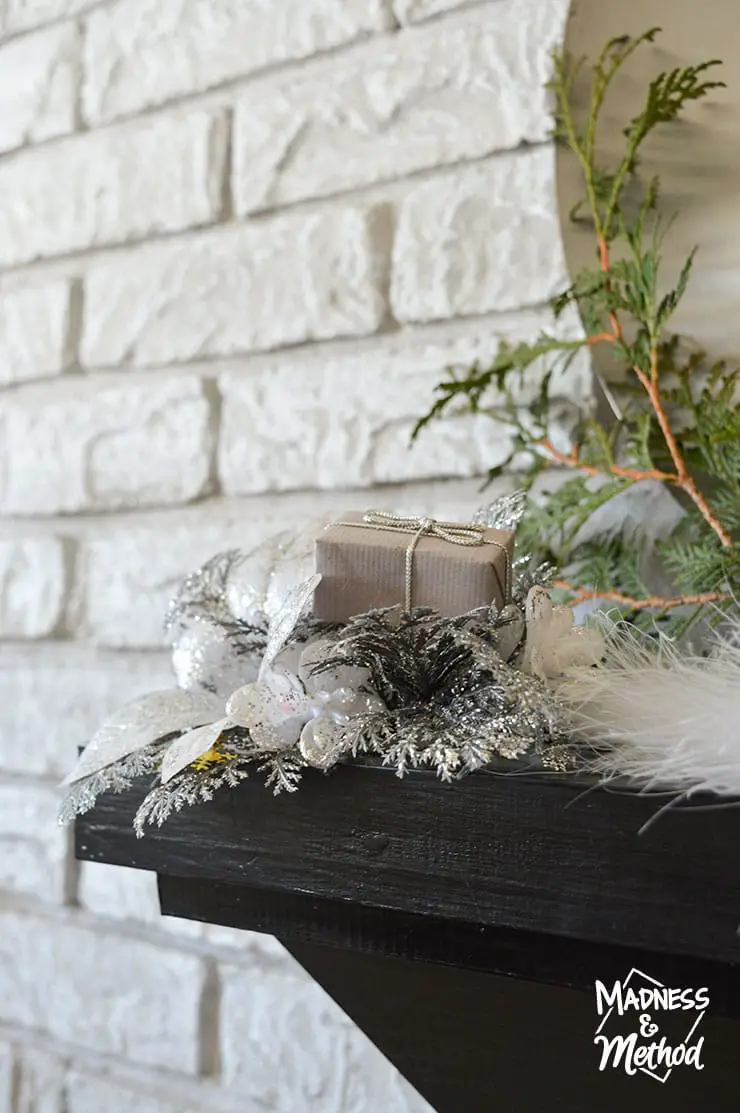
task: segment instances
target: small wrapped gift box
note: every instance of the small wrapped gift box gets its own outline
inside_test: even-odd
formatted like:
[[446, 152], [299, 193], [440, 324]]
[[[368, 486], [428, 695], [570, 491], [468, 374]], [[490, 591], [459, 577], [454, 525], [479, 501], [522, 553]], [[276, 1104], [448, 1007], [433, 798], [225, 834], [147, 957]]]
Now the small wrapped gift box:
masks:
[[322, 577], [314, 595], [314, 616], [324, 621], [344, 621], [373, 609], [401, 605], [408, 611], [412, 606], [427, 606], [450, 618], [492, 603], [499, 607], [510, 601], [514, 532], [424, 519], [405, 518], [370, 510], [365, 513], [350, 512], [324, 530], [315, 542], [316, 570]]

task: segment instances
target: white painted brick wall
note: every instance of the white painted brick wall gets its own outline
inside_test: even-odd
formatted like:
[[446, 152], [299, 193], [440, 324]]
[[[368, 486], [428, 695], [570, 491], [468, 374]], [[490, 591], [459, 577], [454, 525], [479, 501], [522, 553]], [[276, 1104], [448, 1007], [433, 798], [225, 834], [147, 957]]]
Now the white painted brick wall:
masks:
[[18, 39], [0, 48], [0, 152], [69, 133], [74, 129], [76, 110], [76, 76], [79, 34], [74, 24], [61, 24], [32, 37]]
[[0, 624], [6, 636], [21, 638], [42, 638], [52, 636], [60, 623], [65, 602], [66, 575], [64, 552], [62, 542], [56, 538], [31, 538], [16, 542], [0, 540]]
[[189, 375], [133, 379], [124, 375], [111, 378], [82, 378], [19, 390], [6, 398], [0, 423], [0, 438], [7, 453], [4, 476], [0, 480], [0, 512], [11, 515], [70, 513], [187, 502], [202, 494], [208, 483], [211, 448], [210, 408], [202, 379]]
[[70, 329], [74, 295], [72, 285], [61, 281], [34, 287], [22, 288], [4, 294], [0, 308], [0, 387], [13, 383], [61, 373], [71, 360]]
[[221, 114], [196, 109], [170, 118], [149, 117], [129, 125], [88, 133], [24, 151], [0, 163], [0, 192], [5, 200], [0, 212], [0, 266], [8, 267], [33, 260], [213, 223], [220, 213], [226, 148], [225, 120]]
[[59, 791], [47, 785], [8, 781], [0, 784], [0, 836], [4, 850], [0, 858], [0, 889], [33, 895], [42, 900], [61, 903], [65, 898], [66, 869], [69, 850], [69, 833], [60, 828], [56, 820], [59, 802]]
[[549, 56], [561, 33], [561, 15], [556, 4], [533, 5], [527, 0], [502, 0], [495, 9], [485, 6], [446, 21], [443, 33], [436, 23], [377, 41], [289, 77], [278, 76], [248, 87], [236, 107], [234, 138], [236, 207], [241, 215], [309, 198], [329, 195], [377, 182], [397, 179], [414, 172], [508, 150], [524, 142], [543, 142], [549, 127], [544, 108]]
[[182, 242], [163, 243], [92, 266], [85, 283], [86, 309], [81, 358], [85, 366], [98, 367], [128, 363], [138, 366], [276, 348], [314, 340], [373, 333], [380, 327], [385, 309], [382, 293], [389, 262], [390, 244], [381, 207], [337, 206], [319, 213], [284, 217], [259, 225], [222, 228]]
[[391, 303], [394, 316], [400, 322], [418, 322], [511, 309], [546, 301], [565, 286], [566, 277], [555, 194], [555, 155], [551, 147], [539, 147], [443, 174], [412, 189], [401, 204], [393, 252]]
[[80, 13], [93, 5], [97, 0], [4, 0], [1, 7], [2, 17], [0, 24], [4, 33], [11, 34], [42, 26], [50, 22]]
[[[564, 26], [566, 0], [0, 0], [0, 839], [6, 852], [0, 864], [0, 1113], [423, 1113], [425, 1104], [272, 939], [159, 916], [153, 876], [71, 861], [69, 837], [55, 825], [56, 785], [95, 726], [120, 703], [174, 682], [161, 628], [165, 604], [183, 574], [224, 547], [251, 549], [255, 584], [266, 584], [276, 547], [259, 548], [289, 522], [308, 538], [319, 524], [355, 504], [463, 519], [481, 502], [479, 475], [504, 456], [508, 442], [484, 419], [454, 418], [408, 448], [409, 432], [447, 366], [490, 358], [500, 340], [525, 340], [553, 322], [543, 303], [565, 280], [544, 80]], [[575, 401], [589, 390], [588, 364], [579, 363], [557, 387]], [[573, 336], [579, 324], [566, 318], [556, 326]]]
[[93, 123], [130, 113], [283, 63], [318, 54], [391, 26], [389, 0], [270, 0], [224, 0], [216, 6], [209, 0], [180, 0], [176, 3], [154, 4], [149, 0], [119, 0], [91, 14], [87, 25], [84, 92], [85, 116]]
[[132, 938], [101, 933], [63, 918], [53, 923], [41, 915], [7, 910], [0, 912], [0, 1020], [49, 1034], [59, 1040], [149, 1066], [159, 1066], [195, 1076], [199, 1066], [199, 1012], [206, 987], [206, 966], [198, 956]]

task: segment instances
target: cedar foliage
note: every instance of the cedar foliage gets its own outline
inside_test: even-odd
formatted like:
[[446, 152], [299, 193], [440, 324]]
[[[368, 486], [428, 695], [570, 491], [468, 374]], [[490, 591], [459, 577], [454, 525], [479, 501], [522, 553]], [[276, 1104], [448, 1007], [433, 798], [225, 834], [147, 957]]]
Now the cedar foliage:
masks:
[[[624, 36], [608, 41], [591, 70], [589, 111], [584, 126], [577, 125], [572, 105], [574, 83], [586, 64], [559, 52], [554, 57], [554, 137], [578, 160], [585, 198], [571, 213], [572, 219], [588, 221], [594, 236], [594, 259], [552, 303], [556, 317], [571, 305], [578, 309], [585, 333], [583, 340], [563, 340], [544, 332], [534, 343], [502, 344], [490, 365], [449, 371], [430, 410], [416, 425], [414, 437], [433, 420], [460, 409], [484, 413], [510, 427], [514, 443], [509, 459], [488, 474], [491, 479], [513, 464], [527, 460], [526, 489], [552, 465], [573, 473], [542, 500], [531, 498], [517, 540], [523, 550], [558, 563], [564, 577], [557, 585], [572, 603], [596, 598], [619, 608], [628, 620], [680, 636], [701, 616], [717, 622], [740, 598], [740, 372], [720, 362], [708, 368], [702, 353], [670, 332], [670, 323], [690, 280], [694, 253], [689, 256], [668, 293], [659, 296], [660, 251], [671, 222], [658, 213], [659, 181], [640, 182], [639, 151], [652, 130], [679, 117], [684, 106], [723, 84], [713, 79], [716, 60], [661, 73], [649, 85], [642, 111], [623, 128], [623, 149], [617, 165], [603, 165], [598, 152], [598, 125], [607, 92], [620, 68], [642, 44], [655, 40], [657, 27], [638, 37]], [[639, 539], [611, 535], [581, 541], [582, 528], [603, 505], [632, 486], [648, 481], [668, 485], [686, 511], [675, 531], [659, 545], [659, 557], [674, 586], [670, 596], [656, 596], [645, 581]], [[554, 402], [550, 395], [553, 372], [568, 366], [580, 351], [606, 343], [627, 374], [610, 385], [616, 420], [607, 428], [587, 412], [580, 416], [569, 453], [558, 449], [552, 437]], [[524, 414], [515, 392], [536, 377], [537, 400]]]

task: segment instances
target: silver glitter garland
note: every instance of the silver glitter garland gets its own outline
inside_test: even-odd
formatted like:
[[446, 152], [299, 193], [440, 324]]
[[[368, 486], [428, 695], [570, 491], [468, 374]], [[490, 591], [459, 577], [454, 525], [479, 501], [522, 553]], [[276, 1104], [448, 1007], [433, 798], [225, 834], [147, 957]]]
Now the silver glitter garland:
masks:
[[[200, 761], [171, 769], [174, 775], [151, 789], [136, 814], [135, 829], [139, 836], [150, 823], [161, 825], [172, 812], [208, 800], [220, 786], [233, 786], [256, 769], [275, 793], [295, 791], [306, 768], [326, 770], [362, 753], [376, 756], [402, 776], [415, 768], [429, 768], [446, 782], [500, 762], [525, 760], [556, 769], [568, 768], [570, 721], [545, 680], [524, 670], [536, 637], [545, 637], [540, 649], [547, 649], [547, 614], [537, 620], [544, 630], [528, 629], [529, 601], [549, 585], [554, 570], [520, 555], [514, 565], [513, 601], [501, 610], [487, 606], [456, 618], [444, 618], [427, 607], [405, 614], [399, 606], [359, 616], [346, 623], [320, 623], [305, 612], [317, 577], [299, 584], [273, 565], [269, 575], [271, 599], [250, 585], [247, 555], [235, 549], [215, 556], [185, 580], [166, 613], [179, 689], [146, 697], [125, 708], [104, 726], [68, 781], [71, 786], [61, 812], [64, 823], [92, 807], [99, 792], [125, 790], [138, 775], [159, 773], [165, 753], [181, 743], [189, 756], [190, 731], [202, 724], [212, 749]], [[222, 718], [231, 698], [246, 693], [234, 706], [260, 706], [264, 716], [284, 709], [286, 679], [299, 693], [296, 734], [267, 749], [259, 723]], [[477, 511], [473, 522], [490, 528], [514, 529], [524, 513], [525, 495], [518, 490]], [[301, 545], [290, 569], [306, 563]]]

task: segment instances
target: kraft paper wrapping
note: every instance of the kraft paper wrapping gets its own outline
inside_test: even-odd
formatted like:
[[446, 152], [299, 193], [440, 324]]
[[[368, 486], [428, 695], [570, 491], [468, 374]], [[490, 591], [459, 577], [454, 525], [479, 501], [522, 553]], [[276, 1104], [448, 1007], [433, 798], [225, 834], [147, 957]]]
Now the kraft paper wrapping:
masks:
[[[344, 525], [340, 521], [329, 526], [317, 537], [315, 545], [316, 571], [323, 576], [314, 594], [314, 616], [325, 621], [343, 621], [373, 609], [404, 604], [406, 553], [413, 536], [409, 532], [381, 530]], [[493, 603], [500, 607], [508, 603], [515, 534], [510, 531], [485, 529], [483, 544], [467, 546], [458, 545], [439, 537], [424, 535], [419, 540], [413, 554], [413, 606], [428, 606], [448, 617], [457, 616], [475, 608]], [[350, 512], [341, 516], [342, 521], [362, 523], [363, 513]]]

